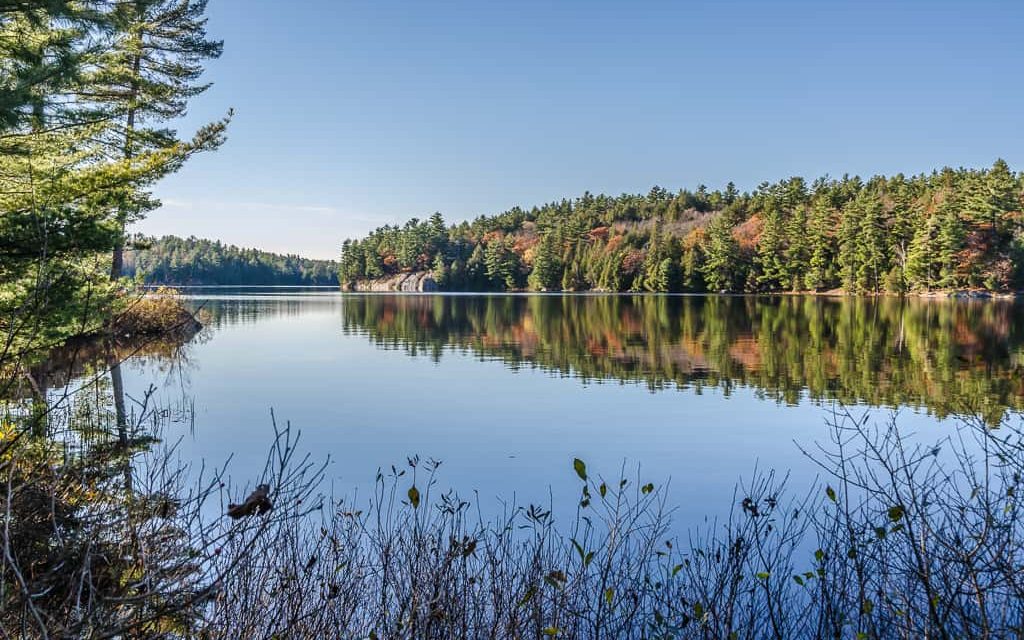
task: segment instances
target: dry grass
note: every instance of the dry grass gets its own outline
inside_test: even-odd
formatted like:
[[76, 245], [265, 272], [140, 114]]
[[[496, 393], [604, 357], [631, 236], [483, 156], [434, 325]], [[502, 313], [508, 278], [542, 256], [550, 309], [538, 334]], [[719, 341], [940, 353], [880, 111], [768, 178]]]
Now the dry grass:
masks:
[[187, 331], [195, 332], [202, 326], [198, 320], [183, 302], [178, 291], [168, 287], [160, 287], [152, 292], [125, 294], [119, 302], [111, 324], [112, 333], [119, 338], [139, 335], [146, 336], [166, 335]]

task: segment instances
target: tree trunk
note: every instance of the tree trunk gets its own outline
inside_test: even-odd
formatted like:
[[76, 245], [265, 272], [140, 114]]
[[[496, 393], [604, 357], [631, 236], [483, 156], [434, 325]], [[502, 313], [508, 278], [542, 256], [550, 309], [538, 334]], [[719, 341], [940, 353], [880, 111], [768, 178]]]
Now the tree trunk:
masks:
[[[124, 158], [129, 161], [133, 155], [132, 145], [139, 87], [139, 77], [141, 66], [141, 59], [142, 35], [140, 30], [137, 40], [138, 49], [135, 54], [132, 65], [131, 93], [129, 99], [129, 108], [127, 114], [124, 149]], [[110, 276], [112, 280], [117, 280], [123, 276], [123, 258], [128, 217], [128, 212], [122, 205], [117, 214], [117, 236], [113, 250]]]

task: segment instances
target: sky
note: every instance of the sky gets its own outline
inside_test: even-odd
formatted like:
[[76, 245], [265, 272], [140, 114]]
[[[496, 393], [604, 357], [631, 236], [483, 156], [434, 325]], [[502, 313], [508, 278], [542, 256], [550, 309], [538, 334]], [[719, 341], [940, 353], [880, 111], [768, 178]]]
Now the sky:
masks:
[[927, 172], [943, 166], [983, 167], [1002, 157], [1016, 170], [1024, 170], [1024, 2], [866, 1], [684, 2], [518, 1], [412, 2], [325, 0], [210, 0], [208, 32], [226, 43], [222, 58], [209, 63], [205, 79], [214, 85], [194, 102], [178, 128], [184, 134], [235, 109], [224, 147], [195, 159], [155, 188], [164, 205], [135, 227], [141, 233], [190, 235], [318, 258], [336, 258], [344, 238], [439, 211], [451, 222], [583, 194], [646, 192], [655, 184], [673, 190], [704, 184], [713, 189], [732, 181], [743, 191], [782, 178]]

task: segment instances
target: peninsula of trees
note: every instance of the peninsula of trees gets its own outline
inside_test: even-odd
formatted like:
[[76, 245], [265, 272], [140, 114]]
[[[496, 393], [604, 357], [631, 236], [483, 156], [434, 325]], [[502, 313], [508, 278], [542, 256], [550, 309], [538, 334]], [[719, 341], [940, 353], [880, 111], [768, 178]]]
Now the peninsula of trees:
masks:
[[164, 236], [159, 238], [137, 238], [135, 248], [125, 251], [124, 270], [126, 274], [139, 277], [147, 284], [195, 285], [338, 285], [337, 264], [333, 261], [308, 259], [292, 254], [283, 255], [250, 248], [241, 248], [216, 241], [191, 237]]
[[339, 274], [343, 286], [405, 272], [431, 271], [440, 289], [473, 291], [530, 290], [544, 291], [763, 292], [844, 290], [853, 293], [896, 293], [962, 289], [1009, 291], [1024, 288], [1024, 178], [998, 159], [989, 170], [947, 169], [916, 176], [820, 178], [811, 183], [800, 177], [760, 185], [751, 193], [740, 193], [731, 182], [722, 190], [669, 191], [655, 186], [647, 195], [585, 195], [528, 209], [517, 208], [448, 227], [439, 213], [423, 221], [414, 218], [402, 226], [382, 226], [364, 239], [344, 241]]

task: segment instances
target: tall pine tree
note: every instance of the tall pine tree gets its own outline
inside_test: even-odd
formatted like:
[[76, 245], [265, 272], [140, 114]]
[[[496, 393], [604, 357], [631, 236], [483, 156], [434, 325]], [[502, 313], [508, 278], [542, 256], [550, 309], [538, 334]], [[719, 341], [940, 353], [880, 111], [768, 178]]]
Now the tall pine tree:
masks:
[[[216, 148], [222, 141], [227, 119], [206, 125], [190, 141], [182, 141], [175, 130], [165, 127], [166, 123], [184, 115], [190, 99], [206, 90], [210, 85], [198, 82], [207, 60], [219, 57], [223, 43], [206, 38], [206, 0], [126, 0], [114, 4], [107, 17], [114, 28], [109, 44], [93, 63], [94, 72], [84, 80], [80, 93], [81, 99], [94, 105], [98, 113], [118, 124], [104, 140], [122, 159], [129, 160], [146, 151], [182, 148], [192, 152]], [[116, 279], [121, 276], [127, 225], [158, 205], [147, 191], [141, 188], [123, 198], [114, 215], [119, 236], [112, 253], [111, 276]]]

